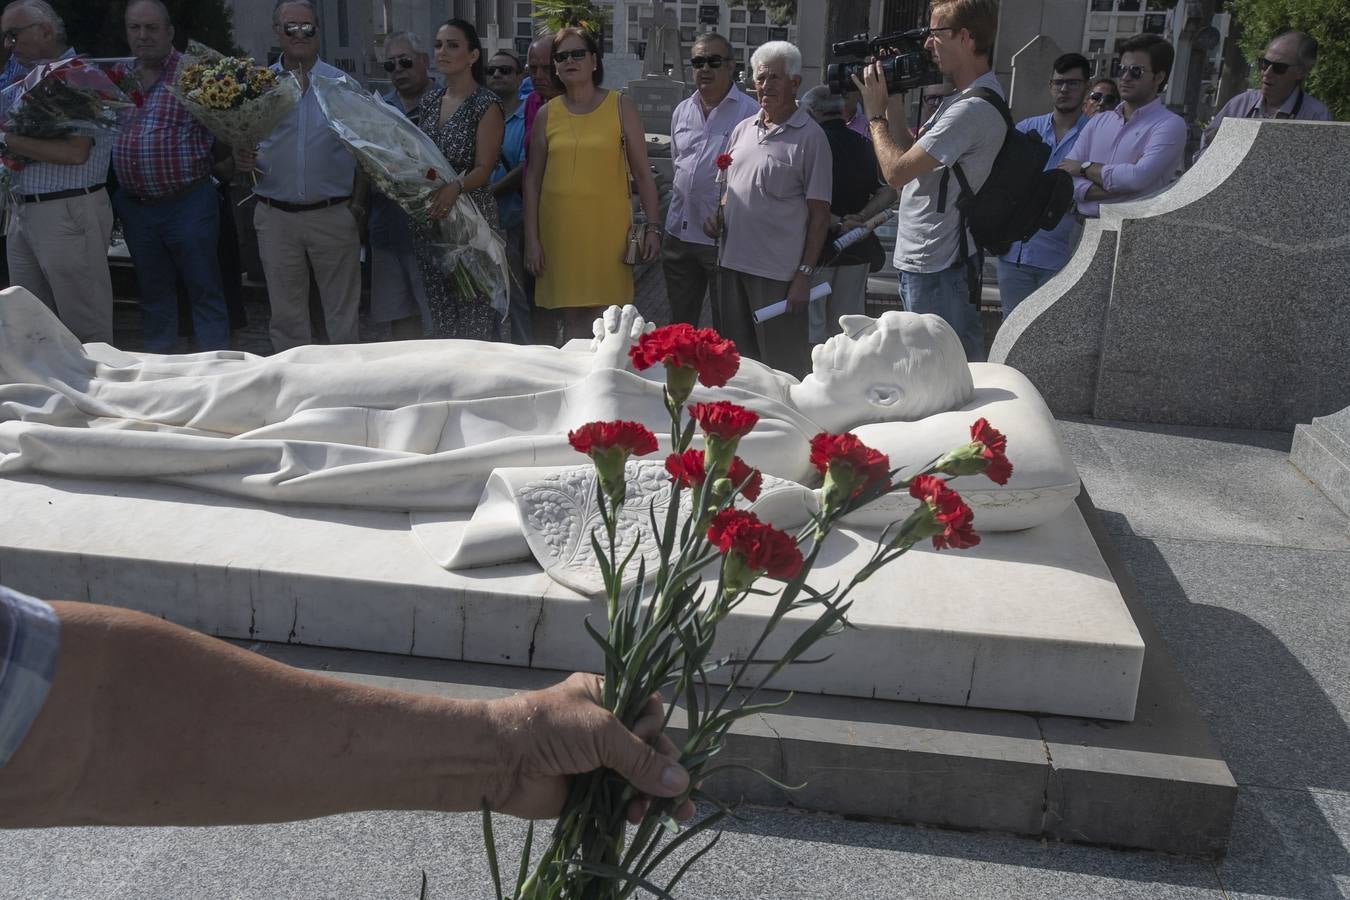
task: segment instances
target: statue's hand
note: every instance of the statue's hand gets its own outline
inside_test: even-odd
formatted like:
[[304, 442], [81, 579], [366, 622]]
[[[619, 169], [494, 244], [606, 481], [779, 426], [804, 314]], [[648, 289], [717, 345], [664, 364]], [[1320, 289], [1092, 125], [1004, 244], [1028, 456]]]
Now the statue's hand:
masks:
[[595, 354], [592, 370], [610, 368], [627, 370], [631, 367], [628, 352], [642, 334], [653, 329], [654, 325], [646, 322], [634, 306], [629, 305], [624, 307], [610, 306], [593, 324], [593, 338], [592, 347]]

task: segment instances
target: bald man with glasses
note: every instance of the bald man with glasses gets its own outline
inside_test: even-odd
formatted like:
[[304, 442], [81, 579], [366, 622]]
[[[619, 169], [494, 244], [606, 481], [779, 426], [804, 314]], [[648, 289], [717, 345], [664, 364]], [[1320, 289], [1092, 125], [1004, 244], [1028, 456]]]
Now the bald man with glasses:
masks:
[[1262, 56], [1257, 59], [1256, 66], [1261, 75], [1260, 87], [1240, 93], [1229, 100], [1215, 116], [1202, 135], [1200, 153], [1211, 143], [1223, 119], [1230, 117], [1288, 119], [1311, 121], [1327, 121], [1331, 118], [1325, 104], [1305, 92], [1303, 85], [1317, 59], [1318, 42], [1304, 32], [1286, 31], [1271, 40]]
[[722, 36], [711, 32], [698, 38], [692, 48], [691, 61], [696, 91], [673, 109], [671, 128], [671, 151], [675, 172], [662, 247], [662, 264], [673, 321], [699, 325], [705, 296], [713, 292], [712, 309], [715, 317], [719, 314], [715, 297], [718, 259], [717, 242], [703, 232], [703, 222], [714, 215], [722, 192], [715, 161], [726, 149], [731, 130], [743, 120], [759, 113], [759, 104], [733, 84], [734, 68], [731, 44]]

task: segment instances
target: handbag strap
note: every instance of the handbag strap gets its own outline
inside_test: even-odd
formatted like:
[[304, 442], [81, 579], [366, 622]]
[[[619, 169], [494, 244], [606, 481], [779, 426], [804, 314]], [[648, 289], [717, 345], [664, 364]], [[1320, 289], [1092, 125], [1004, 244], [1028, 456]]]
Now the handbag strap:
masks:
[[618, 121], [621, 158], [624, 169], [624, 179], [623, 186], [625, 198], [630, 210], [630, 226], [632, 222], [631, 206], [632, 202], [632, 172], [627, 156], [627, 148], [622, 115], [622, 99], [627, 93], [621, 89], [616, 91], [616, 116]]

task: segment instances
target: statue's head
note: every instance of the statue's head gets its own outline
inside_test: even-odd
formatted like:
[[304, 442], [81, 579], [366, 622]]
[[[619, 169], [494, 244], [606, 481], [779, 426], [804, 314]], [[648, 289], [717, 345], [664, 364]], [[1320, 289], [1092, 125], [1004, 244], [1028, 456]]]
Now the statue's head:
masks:
[[971, 400], [974, 388], [962, 345], [950, 325], [935, 315], [888, 310], [878, 318], [856, 315], [840, 317], [842, 332], [812, 350], [813, 371], [801, 382], [816, 401], [838, 406], [839, 419], [859, 424], [884, 421], [910, 421], [961, 407]]

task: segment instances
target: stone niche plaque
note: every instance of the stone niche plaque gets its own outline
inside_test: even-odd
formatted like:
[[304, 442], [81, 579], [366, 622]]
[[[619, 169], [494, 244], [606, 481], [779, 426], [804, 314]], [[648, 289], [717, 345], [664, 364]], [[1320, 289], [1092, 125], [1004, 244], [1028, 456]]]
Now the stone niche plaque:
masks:
[[685, 84], [662, 75], [648, 75], [643, 78], [629, 82], [625, 90], [636, 105], [642, 119], [644, 131], [650, 134], [670, 135], [672, 114], [675, 108], [690, 92]]

